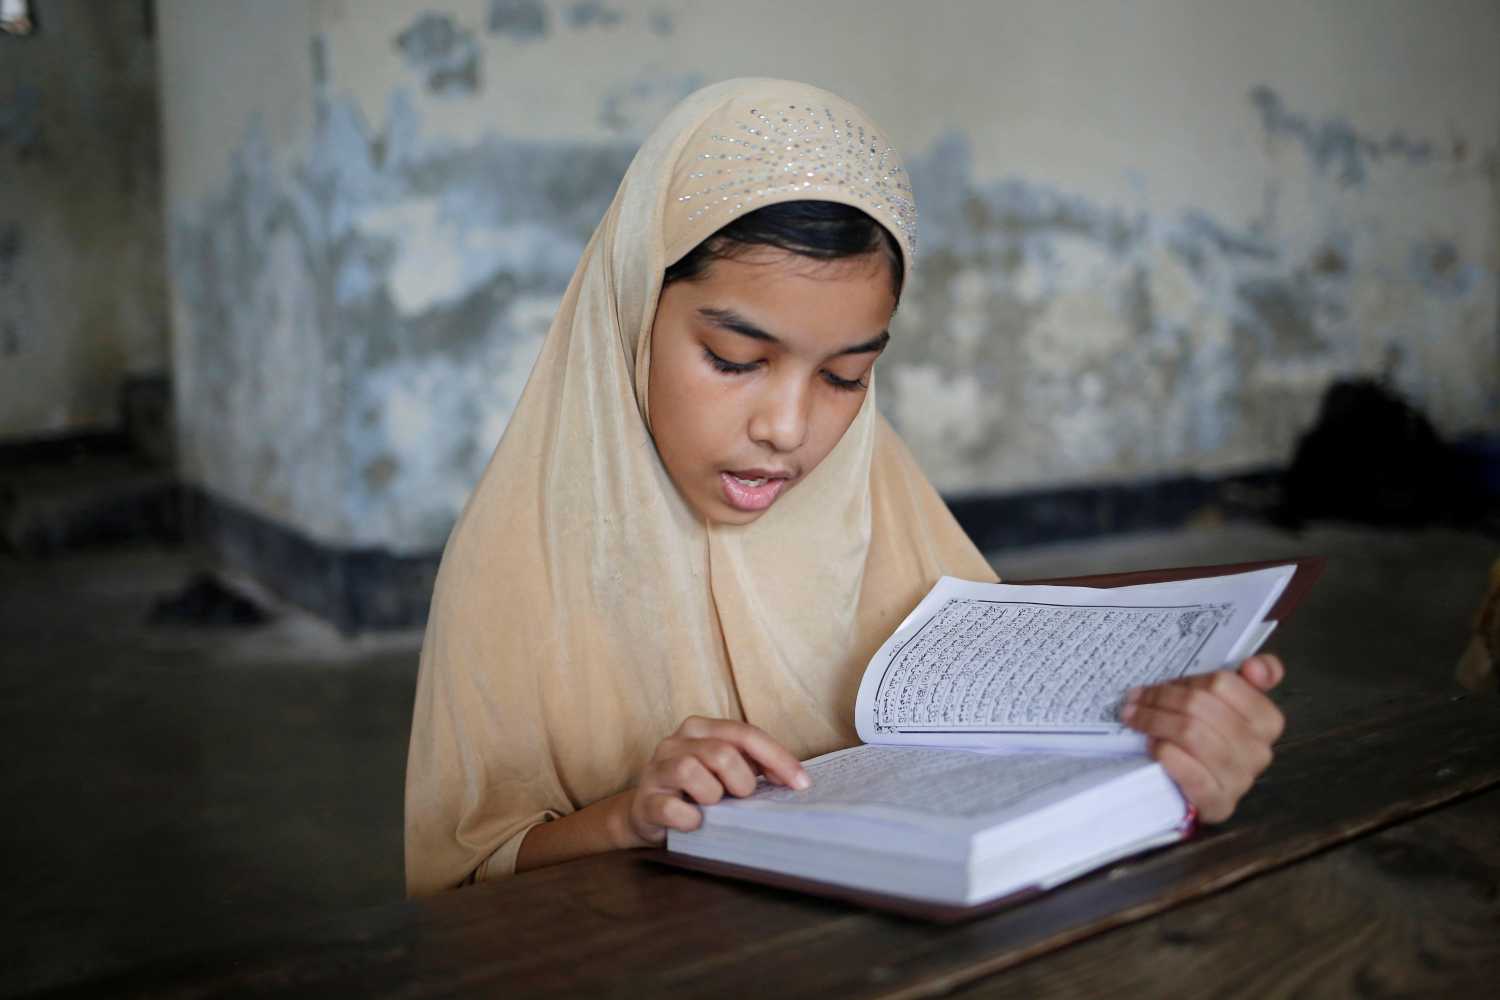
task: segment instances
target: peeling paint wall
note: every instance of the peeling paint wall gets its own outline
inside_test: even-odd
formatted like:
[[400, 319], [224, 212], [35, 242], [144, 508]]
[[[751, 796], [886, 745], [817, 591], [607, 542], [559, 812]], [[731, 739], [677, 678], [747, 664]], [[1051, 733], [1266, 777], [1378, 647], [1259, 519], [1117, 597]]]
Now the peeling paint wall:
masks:
[[[977, 179], [969, 140], [955, 132], [917, 160], [912, 169], [919, 204], [931, 219], [920, 280], [903, 308], [902, 327], [938, 334], [898, 338], [880, 371], [885, 406], [938, 482], [952, 493], [1185, 473], [1217, 473], [1284, 462], [1330, 381], [1355, 373], [1387, 376], [1450, 433], [1500, 427], [1500, 334], [1492, 218], [1496, 205], [1494, 144], [1477, 164], [1446, 150], [1406, 148], [1404, 140], [1367, 138], [1337, 119], [1290, 131], [1262, 124], [1268, 158], [1262, 206], [1246, 219], [1225, 218], [1191, 207], [1170, 215], [1061, 190], [1037, 178]], [[1250, 93], [1247, 106], [1278, 100], [1262, 86]]]
[[24, 439], [117, 426], [120, 384], [125, 375], [161, 372], [167, 365], [166, 302], [162, 240], [155, 47], [142, 5], [81, 0], [53, 0], [38, 7], [40, 31], [24, 38], [0, 35], [0, 439]]
[[880, 401], [942, 489], [962, 493], [1234, 469], [1283, 461], [1330, 379], [1385, 372], [1449, 432], [1500, 426], [1500, 71], [1491, 51], [1500, 11], [1486, 2], [1270, 4], [1163, 2], [1136, 5], [773, 3], [278, 0], [259, 4], [165, 0], [161, 15], [171, 265], [181, 453], [190, 480], [329, 543], [425, 553], [437, 549], [505, 425], [574, 263], [641, 137], [680, 96], [714, 79], [755, 74], [802, 78], [845, 94], [870, 110], [909, 157], [920, 208], [922, 253], [878, 374]]

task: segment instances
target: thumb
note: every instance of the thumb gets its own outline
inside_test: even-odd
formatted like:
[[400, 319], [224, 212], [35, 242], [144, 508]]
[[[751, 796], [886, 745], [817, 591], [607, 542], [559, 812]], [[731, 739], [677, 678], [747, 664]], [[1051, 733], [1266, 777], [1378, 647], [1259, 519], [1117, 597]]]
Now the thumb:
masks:
[[1240, 667], [1238, 671], [1243, 678], [1262, 692], [1268, 692], [1277, 686], [1285, 676], [1285, 667], [1277, 656], [1270, 654], [1262, 654], [1248, 658]]

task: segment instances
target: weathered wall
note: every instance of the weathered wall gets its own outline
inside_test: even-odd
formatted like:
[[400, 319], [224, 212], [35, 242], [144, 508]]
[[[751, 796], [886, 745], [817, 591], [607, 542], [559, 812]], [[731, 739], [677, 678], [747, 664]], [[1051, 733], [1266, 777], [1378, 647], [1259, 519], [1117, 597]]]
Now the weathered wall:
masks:
[[166, 306], [163, 259], [155, 47], [145, 3], [44, 0], [36, 5], [40, 32], [22, 38], [0, 35], [0, 439], [20, 439], [115, 426], [120, 382], [126, 374], [161, 372], [167, 365]]
[[526, 0], [213, 2], [165, 0], [161, 17], [175, 351], [182, 458], [190, 480], [329, 543], [419, 552], [436, 550], [503, 428], [574, 263], [640, 138], [679, 96], [713, 79], [756, 74], [802, 78], [845, 94], [871, 111], [910, 158], [921, 212], [921, 257], [879, 377], [881, 401], [942, 489], [957, 493], [1235, 469], [1283, 461], [1330, 378], [1385, 371], [1449, 431], [1500, 426], [1500, 151], [1500, 65], [1492, 58], [1500, 11], [1486, 2], [1198, 3], [1095, 4], [643, 3]]

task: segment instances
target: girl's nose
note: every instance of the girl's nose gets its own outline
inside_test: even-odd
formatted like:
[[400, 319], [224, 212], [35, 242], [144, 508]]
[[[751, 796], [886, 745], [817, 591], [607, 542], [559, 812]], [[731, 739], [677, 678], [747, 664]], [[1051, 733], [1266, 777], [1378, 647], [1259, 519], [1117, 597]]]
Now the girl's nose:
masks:
[[791, 452], [802, 446], [806, 441], [809, 423], [808, 406], [811, 398], [805, 383], [802, 379], [785, 379], [769, 385], [765, 394], [760, 397], [752, 414], [748, 430], [750, 438], [779, 452]]

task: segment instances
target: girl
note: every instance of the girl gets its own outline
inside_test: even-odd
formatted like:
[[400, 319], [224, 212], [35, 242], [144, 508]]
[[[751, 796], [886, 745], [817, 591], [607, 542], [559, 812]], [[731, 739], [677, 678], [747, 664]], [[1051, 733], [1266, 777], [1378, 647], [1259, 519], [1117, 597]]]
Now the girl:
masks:
[[[870, 379], [915, 252], [915, 211], [905, 170], [869, 118], [846, 101], [813, 87], [776, 80], [735, 80], [705, 88], [680, 103], [642, 146], [580, 262], [505, 435], [451, 535], [437, 579], [419, 673], [406, 783], [407, 890], [417, 895], [607, 850], [661, 843], [667, 828], [695, 829], [702, 805], [751, 791], [757, 775], [798, 788], [808, 784], [799, 760], [856, 743], [851, 711], [861, 671], [875, 649], [941, 575], [997, 579], [876, 409]], [[1207, 821], [1223, 820], [1269, 760], [1282, 718], [1265, 694], [1283, 675], [1275, 657], [1255, 657], [1239, 668], [1134, 693], [1123, 712]]]

